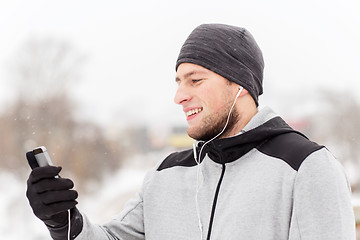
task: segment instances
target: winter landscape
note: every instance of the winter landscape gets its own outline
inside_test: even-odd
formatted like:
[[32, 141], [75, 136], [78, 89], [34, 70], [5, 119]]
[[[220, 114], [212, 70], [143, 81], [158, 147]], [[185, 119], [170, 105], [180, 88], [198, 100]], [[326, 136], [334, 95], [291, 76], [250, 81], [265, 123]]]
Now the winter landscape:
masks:
[[353, 192], [353, 204], [358, 227], [360, 223], [360, 154], [358, 146], [360, 142], [360, 97], [358, 93], [360, 76], [360, 33], [360, 5], [358, 1], [348, 0], [315, 1], [306, 0], [295, 4], [285, 0], [267, 1], [221, 1], [185, 1], [175, 4], [161, 0], [124, 3], [116, 0], [94, 1], [0, 0], [0, 136], [0, 215], [0, 239], [13, 240], [25, 239], [34, 240], [49, 239], [49, 234], [43, 223], [34, 216], [25, 195], [26, 183], [30, 170], [25, 158], [26, 152], [40, 145], [46, 146], [55, 164], [63, 167], [62, 176], [73, 179], [79, 194], [79, 207], [93, 222], [101, 224], [112, 218], [138, 190], [147, 171], [173, 151], [178, 151], [192, 147], [192, 141], [186, 134], [186, 121], [180, 106], [175, 105], [173, 100], [176, 89], [175, 76], [175, 62], [183, 41], [194, 27], [203, 23], [219, 22], [246, 27], [254, 34], [263, 51], [265, 60], [264, 93], [260, 98], [260, 107], [270, 106], [295, 129], [301, 131], [311, 139], [326, 146], [343, 165]]

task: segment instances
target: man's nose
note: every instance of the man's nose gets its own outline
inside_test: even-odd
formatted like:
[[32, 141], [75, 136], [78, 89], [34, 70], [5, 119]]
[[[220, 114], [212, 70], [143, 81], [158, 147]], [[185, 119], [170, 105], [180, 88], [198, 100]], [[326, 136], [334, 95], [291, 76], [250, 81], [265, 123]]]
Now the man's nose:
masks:
[[174, 101], [175, 103], [180, 105], [190, 100], [191, 98], [190, 92], [187, 89], [187, 88], [182, 85], [179, 85], [176, 92], [174, 99]]

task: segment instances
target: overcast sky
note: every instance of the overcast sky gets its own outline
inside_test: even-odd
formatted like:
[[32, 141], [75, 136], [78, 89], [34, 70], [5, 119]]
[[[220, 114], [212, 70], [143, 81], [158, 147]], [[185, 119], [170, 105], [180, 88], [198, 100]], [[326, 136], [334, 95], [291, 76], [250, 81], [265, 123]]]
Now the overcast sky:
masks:
[[[243, 1], [239, 0], [233, 1], [186, 0], [180, 1], [158, 0], [154, 1], [84, 0], [0, 0], [0, 96], [0, 109], [9, 102], [13, 94], [7, 64], [23, 43], [30, 38], [53, 38], [69, 42], [76, 51], [85, 55], [87, 59], [81, 71], [81, 81], [75, 84], [73, 91], [85, 117], [97, 119], [105, 123], [114, 123], [143, 122], [161, 125], [165, 123], [185, 123], [185, 118], [180, 107], [173, 104], [173, 96], [176, 90], [174, 65], [181, 46], [191, 31], [197, 26], [203, 23], [223, 23], [245, 27], [252, 33], [262, 49], [265, 60], [264, 94], [260, 99], [260, 105], [271, 105], [277, 110], [281, 111], [283, 102], [305, 102], [309, 92], [316, 93], [318, 87], [346, 90], [356, 93], [360, 87], [360, 4], [358, 0], [333, 0], [273, 1], [263, 0]], [[283, 99], [285, 95], [292, 99]]]

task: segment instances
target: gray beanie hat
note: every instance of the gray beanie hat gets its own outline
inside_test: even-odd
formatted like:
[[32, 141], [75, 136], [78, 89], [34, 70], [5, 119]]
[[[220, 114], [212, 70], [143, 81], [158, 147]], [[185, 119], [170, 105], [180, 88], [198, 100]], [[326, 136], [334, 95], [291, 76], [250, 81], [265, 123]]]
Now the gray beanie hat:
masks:
[[246, 29], [234, 26], [219, 24], [203, 24], [193, 30], [183, 45], [176, 63], [176, 70], [181, 63], [191, 63], [199, 65], [206, 68], [243, 87], [250, 93], [258, 106], [258, 96], [263, 93], [262, 85], [264, 64], [261, 50], [250, 33]]

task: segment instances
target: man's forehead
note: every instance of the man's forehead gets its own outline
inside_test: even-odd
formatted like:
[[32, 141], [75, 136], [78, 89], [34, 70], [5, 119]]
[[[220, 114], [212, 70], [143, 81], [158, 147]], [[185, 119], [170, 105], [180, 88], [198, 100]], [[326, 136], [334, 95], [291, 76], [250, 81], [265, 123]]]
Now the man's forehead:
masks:
[[179, 66], [176, 73], [176, 79], [187, 78], [193, 75], [198, 74], [207, 74], [211, 71], [199, 65], [190, 63], [183, 63], [179, 65]]

